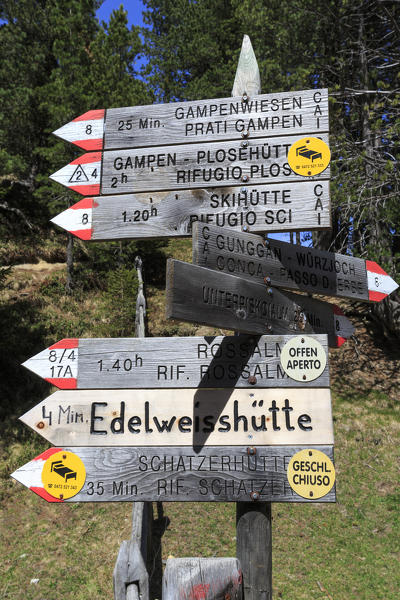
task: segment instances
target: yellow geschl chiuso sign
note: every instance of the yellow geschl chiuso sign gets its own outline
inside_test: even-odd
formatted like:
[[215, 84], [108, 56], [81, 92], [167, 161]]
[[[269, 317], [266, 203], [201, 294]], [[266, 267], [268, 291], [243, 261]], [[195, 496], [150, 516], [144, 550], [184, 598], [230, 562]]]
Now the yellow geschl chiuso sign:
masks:
[[313, 449], [305, 449], [296, 453], [291, 459], [288, 466], [287, 475], [288, 480], [291, 487], [297, 494], [304, 498], [316, 500], [326, 495], [332, 488], [335, 482], [335, 469], [333, 463], [329, 457], [321, 451]]
[[326, 143], [320, 139], [315, 137], [306, 137], [297, 141], [289, 148], [288, 157], [288, 161], [289, 165], [294, 172], [302, 176], [309, 177], [320, 174], [328, 167], [331, 156], [330, 150]]

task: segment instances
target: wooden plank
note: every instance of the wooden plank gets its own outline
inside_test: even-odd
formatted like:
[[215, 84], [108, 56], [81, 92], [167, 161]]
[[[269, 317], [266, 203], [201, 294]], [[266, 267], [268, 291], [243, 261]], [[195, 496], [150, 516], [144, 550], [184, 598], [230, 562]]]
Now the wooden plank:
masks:
[[[242, 447], [203, 447], [200, 452], [181, 447], [169, 448], [156, 447], [141, 449], [132, 446], [117, 448], [83, 447], [64, 448], [63, 451], [71, 451], [83, 461], [86, 472], [85, 484], [79, 493], [61, 502], [95, 502], [148, 500], [153, 501], [236, 501], [316, 502], [311, 499], [301, 497], [292, 490], [287, 479], [287, 467], [292, 456], [305, 447], [256, 447], [256, 453], [251, 456], [252, 448], [247, 445]], [[50, 497], [44, 490], [41, 475], [49, 450], [12, 473], [12, 477], [48, 501], [61, 503], [59, 499]], [[335, 502], [335, 485], [329, 493], [316, 501], [320, 502]], [[333, 460], [333, 450], [331, 446], [318, 446], [329, 458]], [[60, 449], [52, 448], [55, 453]]]
[[149, 600], [149, 579], [144, 560], [140, 551], [140, 546], [138, 542], [131, 540], [124, 540], [120, 547], [113, 573], [113, 578], [114, 600]]
[[260, 93], [261, 91], [261, 83], [258, 63], [250, 39], [248, 35], [244, 35], [233, 86], [232, 91], [232, 97], [245, 95], [252, 97]]
[[[52, 175], [51, 179], [83, 195], [107, 195], [124, 194], [137, 192], [218, 187], [240, 186], [244, 183], [251, 185], [300, 181], [304, 178], [292, 171], [287, 161], [287, 156], [290, 146], [298, 140], [298, 136], [285, 136], [254, 139], [239, 141], [210, 142], [206, 145], [200, 144], [161, 146], [153, 148], [111, 150], [86, 154], [76, 159]], [[329, 165], [324, 172], [314, 177], [314, 182], [330, 178]], [[328, 134], [322, 133], [319, 137], [328, 144]]]
[[193, 231], [193, 263], [222, 272], [239, 276], [253, 282], [263, 283], [267, 281], [269, 285], [330, 296], [348, 298], [365, 301], [380, 301], [397, 288], [397, 284], [375, 263], [347, 255], [303, 247], [272, 239], [265, 240], [259, 236], [246, 233], [233, 232], [229, 229], [194, 222]]
[[242, 600], [242, 574], [239, 561], [235, 558], [195, 558], [168, 558], [163, 576], [162, 589], [162, 600], [180, 600], [184, 599], [201, 600], [221, 600], [222, 598], [232, 600]]
[[167, 265], [167, 290], [166, 313], [167, 317], [181, 320], [237, 330], [242, 332], [263, 334], [270, 328], [271, 333], [299, 332], [304, 333], [327, 333], [329, 346], [334, 347], [340, 346], [354, 331], [354, 327], [337, 306], [297, 294], [281, 291], [231, 275], [175, 260], [169, 259]]
[[[87, 338], [61, 340], [24, 362], [24, 366], [61, 389], [182, 388], [239, 388], [254, 387], [258, 388], [293, 387], [329, 387], [329, 369], [328, 364], [319, 378], [309, 382], [298, 382], [288, 377], [282, 367], [280, 357], [282, 348], [293, 336], [289, 335], [253, 336], [237, 336], [154, 338]], [[328, 358], [327, 336], [323, 335], [312, 335], [322, 345]]]
[[254, 504], [244, 503], [237, 503], [236, 518], [236, 536], [237, 542], [236, 553], [241, 565], [243, 574], [243, 588], [245, 600], [272, 600], [272, 529], [271, 502]]
[[21, 416], [20, 420], [53, 444], [59, 445], [96, 446], [172, 446], [201, 447], [205, 445], [217, 446], [254, 445], [333, 444], [333, 432], [330, 389], [326, 388], [316, 389], [288, 389], [223, 390], [219, 389], [187, 390], [85, 390], [77, 391], [59, 390]]
[[118, 108], [94, 111], [89, 111], [53, 132], [57, 136], [86, 150], [102, 150], [154, 146], [158, 146], [162, 143], [168, 144], [218, 141], [241, 138], [243, 132], [249, 132], [250, 139], [270, 135], [296, 134], [299, 138], [309, 134], [329, 131], [328, 98], [328, 89], [319, 89], [259, 95], [247, 84], [248, 101], [243, 101], [241, 93], [235, 98], [225, 98]]
[[153, 515], [152, 504], [148, 502], [134, 502], [132, 514], [132, 530], [130, 539], [122, 542], [113, 572], [113, 580], [114, 600], [149, 600], [149, 577], [148, 570], [150, 570], [151, 565], [150, 561], [152, 552], [151, 546], [152, 536], [152, 525]]
[[209, 188], [193, 190], [174, 190], [169, 192], [143, 193], [112, 196], [96, 196], [92, 198], [85, 198], [55, 217], [51, 221], [81, 239], [94, 241], [164, 237], [180, 237], [192, 235], [192, 225], [197, 222], [227, 227], [231, 230], [241, 231], [244, 226], [250, 231], [270, 231], [317, 230], [331, 228], [329, 180], [318, 181], [304, 180], [304, 181], [252, 186]]

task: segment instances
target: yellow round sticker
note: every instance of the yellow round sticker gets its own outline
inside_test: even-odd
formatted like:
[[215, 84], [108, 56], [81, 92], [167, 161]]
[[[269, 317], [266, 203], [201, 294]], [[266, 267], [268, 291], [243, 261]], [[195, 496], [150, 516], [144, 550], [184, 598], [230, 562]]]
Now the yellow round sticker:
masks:
[[335, 482], [335, 471], [333, 463], [329, 457], [321, 451], [313, 449], [305, 449], [296, 453], [291, 459], [288, 466], [287, 475], [288, 480], [291, 487], [297, 494], [304, 498], [311, 499], [318, 499], [326, 495], [332, 488]]
[[72, 452], [62, 450], [51, 455], [46, 461], [42, 470], [42, 480], [45, 490], [52, 496], [61, 500], [73, 497], [81, 490], [85, 482], [86, 476], [85, 466], [80, 458]]
[[296, 173], [303, 176], [308, 177], [316, 175], [324, 171], [329, 165], [331, 154], [328, 145], [320, 139], [315, 137], [306, 137], [297, 141], [289, 148], [288, 157], [288, 162], [292, 170]]

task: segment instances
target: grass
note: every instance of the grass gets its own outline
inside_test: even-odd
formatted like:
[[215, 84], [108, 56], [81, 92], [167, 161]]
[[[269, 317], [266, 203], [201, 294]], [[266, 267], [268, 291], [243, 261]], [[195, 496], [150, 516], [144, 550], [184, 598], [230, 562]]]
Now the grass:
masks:
[[[335, 458], [337, 477], [337, 504], [273, 504], [273, 583], [274, 597], [290, 600], [317, 600], [325, 598], [337, 600], [397, 600], [400, 587], [400, 576], [396, 565], [399, 559], [399, 508], [397, 451], [399, 434], [398, 410], [385, 408], [385, 399], [376, 397], [349, 399], [334, 393], [335, 436]], [[49, 505], [19, 485], [3, 479], [2, 543], [4, 548], [0, 598], [11, 599], [103, 599], [112, 597], [111, 575], [121, 540], [129, 538], [131, 505], [127, 504], [88, 505], [84, 504]], [[227, 503], [164, 503], [164, 512], [171, 522], [163, 537], [163, 560], [170, 556], [235, 556], [235, 505]], [[21, 444], [10, 462], [22, 464], [42, 448], [30, 443], [26, 452]]]
[[[107, 600], [112, 597], [112, 573], [120, 543], [130, 536], [132, 504], [127, 503], [50, 505], [9, 478], [9, 474], [49, 446], [46, 442], [18, 422], [17, 417], [51, 393], [48, 385], [19, 367], [22, 361], [62, 337], [96, 337], [109, 318], [101, 289], [78, 289], [72, 297], [64, 294], [64, 275], [58, 271], [41, 276], [15, 270], [0, 304], [0, 326], [3, 333], [0, 343], [2, 372], [9, 375], [1, 381], [2, 405], [0, 455], [1, 547], [0, 600]], [[337, 475], [337, 504], [273, 504], [273, 599], [304, 600], [398, 600], [400, 587], [399, 560], [399, 472], [398, 453], [400, 424], [398, 402], [399, 352], [386, 355], [383, 343], [372, 344], [368, 331], [363, 337], [361, 358], [355, 355], [350, 342], [331, 354], [335, 437], [335, 463]], [[235, 505], [227, 503], [164, 503], [164, 511], [170, 522], [162, 538], [162, 558], [190, 556], [235, 556]], [[176, 240], [163, 249], [153, 278], [147, 279], [148, 321], [150, 335], [205, 335], [219, 330], [164, 320], [164, 284], [159, 271], [168, 256], [190, 261], [190, 241]], [[387, 372], [391, 373], [391, 386], [387, 385]]]

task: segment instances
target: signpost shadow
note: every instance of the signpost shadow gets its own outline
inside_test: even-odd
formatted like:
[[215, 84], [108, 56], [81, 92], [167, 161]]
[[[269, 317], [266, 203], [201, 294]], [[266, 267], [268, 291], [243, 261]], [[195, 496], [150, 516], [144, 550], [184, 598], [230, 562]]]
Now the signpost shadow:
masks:
[[[235, 387], [242, 373], [252, 356], [261, 336], [253, 335], [243, 335], [243, 344], [240, 345], [239, 352], [239, 356], [235, 353], [236, 362], [232, 357], [231, 365], [227, 365], [226, 361], [231, 351], [229, 346], [232, 342], [232, 338], [226, 336], [222, 341], [212, 360], [202, 378], [193, 399], [193, 420], [194, 424], [193, 433], [193, 450], [197, 453], [201, 452], [207, 441], [210, 434], [214, 430], [215, 424], [218, 420], [231, 396], [235, 391]], [[208, 397], [206, 389], [210, 387], [210, 379], [214, 380], [219, 379], [225, 381], [229, 378], [230, 388], [219, 388], [219, 392], [215, 396], [215, 403], [212, 416], [204, 413], [208, 411], [202, 407], [207, 404]], [[196, 422], [201, 422], [204, 419], [207, 425], [197, 432]], [[210, 347], [214, 338], [211, 336], [205, 338]], [[251, 386], [251, 376], [249, 376], [249, 382]]]

